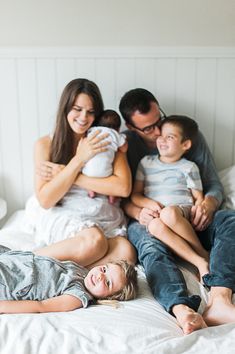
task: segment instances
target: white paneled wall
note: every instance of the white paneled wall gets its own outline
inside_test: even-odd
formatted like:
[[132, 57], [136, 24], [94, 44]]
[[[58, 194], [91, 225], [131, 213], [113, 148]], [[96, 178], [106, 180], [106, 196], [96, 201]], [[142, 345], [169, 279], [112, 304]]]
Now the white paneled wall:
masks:
[[137, 87], [147, 88], [155, 94], [165, 112], [169, 114], [176, 113], [186, 114], [196, 119], [207, 140], [212, 151], [219, 169], [227, 167], [235, 163], [235, 48], [140, 48], [41, 48], [0, 48], [0, 196], [7, 200], [9, 213], [24, 206], [25, 200], [33, 193], [33, 148], [35, 140], [40, 136], [52, 131], [59, 97], [64, 86], [71, 80], [77, 77], [86, 77], [96, 82], [100, 88], [107, 108], [117, 109], [121, 97], [127, 90]]

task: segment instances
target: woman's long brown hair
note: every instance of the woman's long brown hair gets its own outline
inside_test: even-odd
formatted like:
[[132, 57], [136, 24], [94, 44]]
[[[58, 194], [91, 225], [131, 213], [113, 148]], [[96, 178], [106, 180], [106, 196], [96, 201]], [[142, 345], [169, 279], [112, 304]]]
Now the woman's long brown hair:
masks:
[[55, 131], [54, 132], [50, 150], [50, 161], [61, 164], [66, 164], [70, 161], [74, 154], [74, 137], [73, 132], [68, 122], [67, 117], [68, 114], [71, 110], [78, 95], [82, 93], [88, 95], [92, 101], [95, 114], [95, 120], [93, 124], [101, 114], [104, 108], [102, 97], [99, 89], [97, 85], [93, 82], [87, 79], [83, 79], [79, 78], [71, 81], [67, 84], [62, 93], [59, 104], [57, 115]]

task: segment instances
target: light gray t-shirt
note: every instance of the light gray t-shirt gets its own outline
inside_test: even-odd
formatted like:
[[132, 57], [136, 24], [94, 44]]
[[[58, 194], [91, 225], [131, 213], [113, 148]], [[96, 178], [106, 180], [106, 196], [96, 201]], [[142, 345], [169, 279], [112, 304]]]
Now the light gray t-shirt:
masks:
[[88, 292], [84, 285], [84, 279], [88, 272], [86, 268], [82, 267], [71, 261], [60, 261], [47, 257], [36, 255], [29, 251], [14, 251], [0, 245], [0, 300], [42, 300], [65, 294], [73, 295], [74, 296], [81, 300], [83, 307], [87, 307], [93, 298]]
[[202, 191], [202, 185], [199, 170], [195, 163], [183, 158], [173, 163], [164, 163], [160, 161], [158, 155], [150, 155], [144, 157], [139, 164], [136, 175], [136, 180], [140, 181], [144, 181], [144, 194], [145, 196], [161, 203], [165, 206], [172, 205], [193, 205], [193, 198], [191, 193], [191, 189], [199, 190]]

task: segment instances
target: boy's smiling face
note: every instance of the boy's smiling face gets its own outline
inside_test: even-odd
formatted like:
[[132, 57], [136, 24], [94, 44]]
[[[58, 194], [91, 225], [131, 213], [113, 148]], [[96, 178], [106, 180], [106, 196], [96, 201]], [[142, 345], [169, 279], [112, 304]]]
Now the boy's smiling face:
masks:
[[181, 129], [177, 126], [173, 124], [168, 123], [164, 123], [161, 129], [161, 135], [158, 137], [156, 142], [159, 153], [161, 157], [162, 162], [163, 161], [168, 158], [173, 161], [177, 161], [191, 146], [191, 141], [189, 140], [182, 141], [183, 138]]
[[97, 266], [91, 269], [85, 278], [84, 281], [86, 289], [96, 298], [100, 299], [108, 297], [120, 291], [125, 287], [126, 283], [126, 278], [123, 269], [118, 265], [110, 263], [106, 263], [108, 264]]

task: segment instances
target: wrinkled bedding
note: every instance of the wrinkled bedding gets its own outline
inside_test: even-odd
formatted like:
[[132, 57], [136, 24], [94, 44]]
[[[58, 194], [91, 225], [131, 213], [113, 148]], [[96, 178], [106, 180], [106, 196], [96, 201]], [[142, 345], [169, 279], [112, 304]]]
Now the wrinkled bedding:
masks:
[[[41, 354], [116, 353], [120, 354], [143, 353], [171, 354], [186, 353], [195, 353], [212, 354], [220, 352], [224, 354], [232, 353], [235, 347], [235, 323], [203, 329], [186, 336], [184, 336], [175, 319], [164, 310], [153, 298], [147, 284], [143, 270], [139, 266], [138, 273], [140, 288], [138, 299], [122, 303], [119, 308], [100, 305], [65, 313], [0, 315], [0, 354]], [[23, 226], [24, 222], [24, 210], [15, 213], [8, 221], [0, 231], [0, 243], [13, 249], [24, 249], [33, 250], [35, 246], [34, 236], [30, 233], [26, 233]], [[191, 269], [182, 263], [181, 265], [190, 293], [201, 294], [202, 301], [199, 311], [203, 312], [208, 296], [207, 292], [197, 280]], [[225, 207], [234, 208], [235, 194], [235, 169], [234, 167], [220, 174], [221, 179], [225, 187], [227, 197]]]

